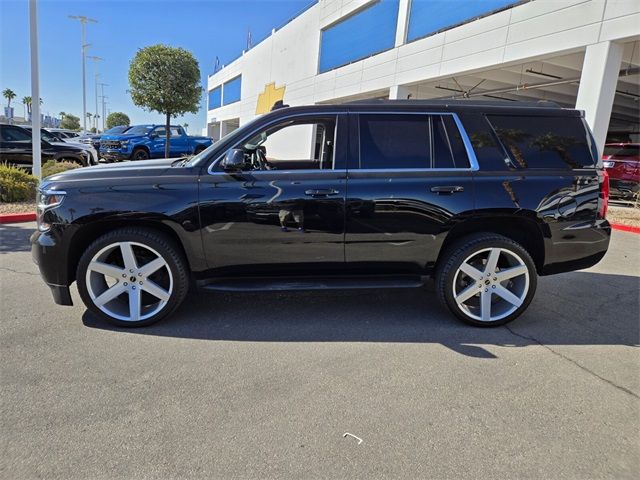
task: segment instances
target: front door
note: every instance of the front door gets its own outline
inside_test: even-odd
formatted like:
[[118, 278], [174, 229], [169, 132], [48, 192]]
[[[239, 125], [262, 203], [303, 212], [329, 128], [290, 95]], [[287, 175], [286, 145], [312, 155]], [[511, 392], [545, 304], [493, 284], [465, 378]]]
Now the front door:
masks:
[[233, 146], [245, 152], [245, 167], [239, 172], [225, 172], [218, 162], [200, 177], [200, 212], [205, 253], [213, 274], [222, 275], [296, 274], [303, 275], [341, 270], [344, 266], [344, 211], [346, 187], [346, 172], [345, 168], [346, 148], [346, 116], [324, 114], [278, 121], [249, 132]]
[[349, 269], [362, 271], [377, 270], [389, 273], [420, 273], [433, 265], [447, 232], [457, 221], [474, 210], [473, 183], [474, 155], [468, 152], [462, 137], [457, 119], [454, 114], [430, 114], [405, 112], [397, 114], [351, 114], [351, 144], [348, 174], [348, 196], [346, 202], [346, 221], [345, 254]]

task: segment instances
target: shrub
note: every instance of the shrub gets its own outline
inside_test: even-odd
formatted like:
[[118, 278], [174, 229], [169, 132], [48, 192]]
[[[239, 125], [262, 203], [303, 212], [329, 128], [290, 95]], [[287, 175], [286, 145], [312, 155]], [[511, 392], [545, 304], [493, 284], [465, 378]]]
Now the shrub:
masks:
[[0, 164], [0, 201], [5, 202], [18, 202], [31, 200], [35, 200], [35, 194], [38, 183], [37, 179], [23, 169], [5, 164]]
[[67, 161], [58, 162], [54, 160], [49, 160], [43, 164], [42, 169], [42, 178], [57, 174], [62, 172], [80, 167], [80, 165], [76, 163], [72, 162], [65, 162]]

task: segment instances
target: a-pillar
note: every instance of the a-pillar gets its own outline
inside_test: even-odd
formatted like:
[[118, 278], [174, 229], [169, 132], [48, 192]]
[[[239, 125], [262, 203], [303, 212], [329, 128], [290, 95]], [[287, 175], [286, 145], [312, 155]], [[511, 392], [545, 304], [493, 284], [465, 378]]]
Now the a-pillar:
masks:
[[605, 143], [613, 105], [620, 69], [623, 51], [623, 45], [608, 41], [587, 46], [585, 55], [576, 104], [576, 108], [585, 111], [585, 119], [593, 132], [600, 157]]

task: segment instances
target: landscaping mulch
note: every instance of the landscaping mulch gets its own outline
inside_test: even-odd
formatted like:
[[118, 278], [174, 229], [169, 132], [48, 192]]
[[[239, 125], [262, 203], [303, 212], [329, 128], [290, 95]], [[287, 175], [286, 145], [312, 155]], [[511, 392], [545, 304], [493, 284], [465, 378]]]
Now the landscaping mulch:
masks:
[[0, 202], [0, 215], [5, 214], [32, 213], [36, 211], [36, 204], [35, 200], [33, 201], [8, 203]]
[[635, 208], [631, 206], [627, 207], [624, 207], [609, 205], [607, 215], [607, 219], [610, 223], [619, 224], [635, 227], [640, 227], [640, 208]]

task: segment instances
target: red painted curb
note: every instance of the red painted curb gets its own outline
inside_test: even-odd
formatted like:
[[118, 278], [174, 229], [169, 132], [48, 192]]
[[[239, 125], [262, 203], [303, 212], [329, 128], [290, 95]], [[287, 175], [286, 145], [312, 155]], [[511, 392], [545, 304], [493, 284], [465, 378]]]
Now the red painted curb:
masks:
[[612, 228], [615, 230], [617, 230], [629, 232], [637, 234], [640, 234], [640, 227], [636, 227], [622, 224], [611, 224]]
[[16, 223], [25, 222], [36, 221], [36, 212], [31, 213], [7, 214], [0, 215], [0, 224]]

